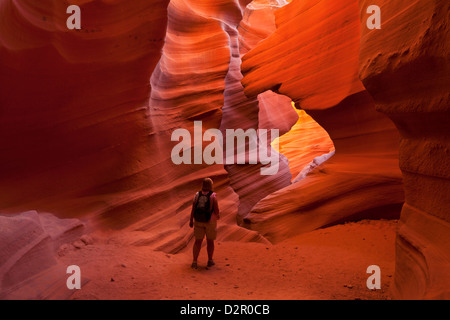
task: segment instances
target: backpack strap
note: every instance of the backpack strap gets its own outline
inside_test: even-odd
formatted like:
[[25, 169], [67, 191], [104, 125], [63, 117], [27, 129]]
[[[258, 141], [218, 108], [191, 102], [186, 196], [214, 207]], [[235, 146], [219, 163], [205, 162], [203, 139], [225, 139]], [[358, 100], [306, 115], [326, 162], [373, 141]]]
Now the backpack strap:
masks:
[[212, 202], [211, 197], [213, 193], [213, 191], [209, 191], [208, 196], [208, 198], [210, 202], [210, 211], [212, 215], [213, 212], [213, 200]]

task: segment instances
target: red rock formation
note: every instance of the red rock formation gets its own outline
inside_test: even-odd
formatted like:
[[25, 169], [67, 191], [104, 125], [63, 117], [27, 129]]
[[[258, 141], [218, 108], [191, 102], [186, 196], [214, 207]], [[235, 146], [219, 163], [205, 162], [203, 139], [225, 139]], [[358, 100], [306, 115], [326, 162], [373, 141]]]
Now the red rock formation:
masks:
[[316, 158], [325, 160], [324, 155], [328, 154], [331, 157], [334, 152], [334, 146], [327, 132], [319, 125], [303, 110], [295, 109], [299, 116], [297, 123], [292, 127], [290, 131], [272, 143], [273, 147], [288, 158], [293, 183], [297, 181], [306, 174], [306, 170], [310, 169], [308, 165]]
[[[232, 45], [229, 34], [237, 25], [241, 18], [241, 7], [236, 3], [217, 1], [194, 1], [178, 0], [171, 2], [168, 8], [168, 24], [166, 40], [160, 60], [151, 78], [152, 92], [149, 104], [149, 118], [152, 124], [151, 144], [154, 148], [154, 153], [151, 158], [152, 167], [148, 174], [151, 181], [162, 186], [148, 191], [149, 198], [139, 198], [132, 210], [141, 220], [133, 228], [146, 233], [144, 239], [137, 237], [134, 242], [139, 245], [151, 245], [159, 249], [172, 252], [182, 249], [193, 236], [188, 224], [188, 216], [194, 193], [200, 188], [201, 180], [208, 176], [213, 179], [220, 203], [223, 219], [220, 225], [220, 239], [241, 239], [262, 241], [260, 235], [236, 226], [235, 217], [238, 209], [239, 199], [232, 188], [223, 164], [174, 164], [171, 159], [171, 150], [179, 141], [171, 142], [171, 133], [178, 128], [187, 129], [194, 138], [194, 121], [202, 121], [202, 134], [208, 129], [219, 129], [223, 123], [223, 114], [222, 109], [228, 96], [227, 92], [233, 88], [227, 82], [227, 76], [230, 72]], [[160, 203], [156, 209], [151, 209], [149, 204]], [[168, 208], [163, 208], [166, 202], [172, 205]], [[142, 205], [142, 200], [149, 205]]]
[[[282, 8], [284, 0], [233, 1], [217, 0], [170, 0], [162, 0], [125, 2], [75, 1], [82, 9], [82, 30], [66, 29], [66, 4], [60, 1], [4, 0], [0, 2], [0, 186], [1, 219], [0, 264], [1, 298], [46, 298], [65, 297], [60, 290], [63, 271], [55, 256], [58, 245], [76, 238], [71, 232], [82, 223], [78, 220], [60, 220], [51, 215], [31, 213], [14, 216], [9, 214], [33, 208], [55, 213], [59, 217], [84, 217], [89, 227], [117, 229], [112, 239], [125, 246], [142, 246], [174, 253], [184, 249], [193, 237], [187, 222], [192, 198], [205, 175], [213, 178], [223, 216], [219, 229], [219, 240], [267, 241], [261, 234], [275, 241], [335, 223], [364, 218], [397, 217], [404, 197], [397, 152], [398, 134], [390, 119], [375, 110], [388, 114], [400, 131], [400, 163], [406, 188], [406, 203], [403, 209], [397, 243], [396, 293], [399, 298], [448, 298], [449, 237], [448, 147], [448, 3], [442, 0], [387, 3], [377, 0], [383, 11], [383, 31], [364, 29], [366, 1], [298, 0]], [[192, 132], [195, 119], [203, 121], [203, 132], [208, 128], [279, 129], [281, 134], [289, 131], [299, 117], [291, 106], [291, 99], [329, 133], [337, 152], [330, 160], [314, 169], [327, 155], [329, 143], [320, 137], [318, 151], [312, 146], [301, 148], [302, 156], [287, 155], [291, 168], [280, 154], [280, 171], [274, 176], [260, 176], [261, 165], [174, 165], [170, 156], [176, 142], [170, 140], [174, 129], [185, 128]], [[280, 147], [300, 146], [309, 136], [299, 137], [295, 126]], [[251, 230], [236, 226], [236, 214], [248, 226]], [[39, 266], [29, 273], [27, 266]]]
[[145, 176], [138, 174], [149, 167], [145, 161], [152, 153], [148, 146], [149, 123], [145, 116], [150, 90], [148, 80], [159, 58], [165, 35], [168, 0], [99, 2], [95, 1], [72, 1], [80, 4], [82, 30], [67, 30], [67, 3], [62, 1], [6, 0], [0, 2], [0, 143], [2, 150], [0, 157], [0, 194], [1, 210], [7, 214], [33, 208], [55, 213], [61, 216], [80, 216], [101, 212], [118, 202], [122, 201], [120, 192], [145, 183]]
[[287, 2], [283, 0], [254, 0], [248, 4], [243, 13], [243, 17], [238, 27], [239, 35], [239, 50], [241, 55], [243, 55], [255, 47], [258, 43], [266, 38], [276, 30], [274, 11], [287, 4]]
[[[50, 214], [42, 213], [38, 214], [35, 210], [12, 216], [0, 216], [1, 231], [0, 236], [0, 299], [61, 299], [69, 297], [71, 292], [64, 287], [66, 280], [66, 267], [57, 261], [55, 253], [61, 245], [79, 239], [85, 229], [83, 224], [77, 219], [59, 219]], [[83, 278], [84, 285], [89, 279]]]
[[[230, 58], [237, 48], [237, 27], [242, 16], [241, 10], [249, 2], [172, 1], [167, 15], [165, 1], [134, 3], [132, 9], [124, 2], [106, 5], [89, 1], [80, 3], [83, 29], [70, 31], [65, 26], [67, 16], [64, 4], [55, 1], [51, 6], [28, 1], [20, 3], [5, 0], [2, 4], [1, 65], [1, 145], [6, 151], [0, 159], [2, 212], [10, 213], [32, 208], [53, 212], [61, 217], [86, 216], [100, 226], [116, 229], [146, 230], [145, 239], [156, 238], [156, 248], [175, 251], [186, 245], [192, 235], [187, 225], [189, 205], [202, 177], [213, 176], [223, 211], [228, 214], [232, 231], [220, 233], [225, 237], [260, 239], [256, 234], [241, 228], [235, 228], [236, 196], [229, 186], [228, 175], [222, 165], [210, 166], [203, 165], [175, 166], [170, 159], [170, 152], [175, 143], [170, 144], [170, 133], [174, 128], [192, 127], [193, 120], [203, 120], [204, 128], [220, 128], [224, 93], [231, 105], [243, 102], [234, 102], [234, 86], [239, 83], [239, 65], [230, 68]], [[152, 93], [148, 81], [159, 58], [165, 38], [163, 55], [152, 77]], [[267, 192], [280, 187], [279, 178]], [[259, 118], [256, 104], [251, 117]], [[230, 84], [225, 88], [226, 74], [230, 76]], [[168, 33], [165, 39], [167, 16], [169, 20]], [[260, 194], [259, 198], [253, 195], [253, 202], [265, 196]], [[21, 35], [20, 43], [14, 35]]]
[[[242, 53], [258, 43], [263, 38], [267, 37], [275, 28], [273, 18], [273, 12], [285, 3], [285, 1], [259, 1], [258, 5], [251, 3], [244, 10], [242, 21], [237, 25], [231, 25], [225, 29], [229, 37], [231, 58], [228, 72], [225, 80], [226, 88], [224, 94], [223, 116], [220, 127], [224, 137], [224, 145], [227, 140], [226, 129], [241, 129], [245, 130], [252, 129], [278, 129], [280, 134], [286, 133], [295, 123], [297, 116], [290, 107], [290, 99], [270, 92], [266, 92], [257, 97], [247, 98], [241, 83], [242, 75], [240, 70]], [[275, 174], [267, 175], [261, 175], [262, 164], [233, 164], [225, 166], [230, 178], [230, 182], [233, 189], [239, 196], [238, 222], [240, 223], [242, 219], [257, 202], [269, 194], [290, 184], [291, 177], [286, 159], [281, 153], [278, 157], [278, 170]], [[270, 142], [275, 138], [271, 136], [267, 138], [267, 148], [271, 149]], [[267, 116], [276, 114], [275, 118], [271, 117], [269, 121]], [[235, 154], [242, 152], [235, 149]], [[276, 103], [276, 108], [271, 107]]]
[[[242, 129], [259, 128], [258, 99], [248, 99], [243, 93], [243, 88], [241, 84], [239, 41], [237, 29], [242, 16], [241, 8], [247, 5], [220, 1], [206, 2], [180, 1], [171, 1], [168, 10], [169, 17], [166, 40], [161, 58], [151, 78], [152, 91], [149, 107], [149, 118], [152, 124], [151, 143], [154, 148], [154, 153], [151, 158], [152, 168], [148, 178], [163, 187], [154, 188], [146, 192], [147, 196], [136, 198], [136, 206], [130, 207], [134, 214], [140, 221], [133, 228], [146, 233], [143, 240], [141, 232], [134, 241], [139, 245], [148, 245], [171, 252], [177, 251], [184, 247], [192, 236], [191, 230], [187, 226], [188, 213], [192, 199], [193, 192], [197, 189], [202, 178], [209, 176], [213, 178], [218, 192], [224, 218], [220, 225], [219, 239], [264, 241], [258, 234], [236, 226], [236, 213], [246, 212], [259, 200], [274, 191], [289, 184], [290, 176], [286, 162], [281, 163], [279, 174], [272, 176], [260, 176], [260, 165], [227, 165], [225, 172], [223, 164], [211, 165], [202, 164], [174, 165], [170, 158], [171, 150], [177, 142], [170, 143], [170, 134], [178, 128], [188, 129], [193, 137], [193, 121], [201, 120], [203, 132], [212, 128], [221, 130], [226, 143], [225, 129], [238, 128]], [[296, 114], [290, 109], [286, 109], [285, 117], [278, 116], [278, 121], [270, 123], [271, 128], [279, 126], [283, 132], [288, 131], [290, 127], [286, 120], [291, 114], [291, 126], [295, 123]], [[142, 203], [161, 203], [155, 211]], [[280, 97], [274, 94], [270, 97], [266, 95], [266, 101], [273, 99], [280, 102]], [[113, 224], [122, 218], [121, 208], [113, 220]], [[174, 206], [164, 209], [164, 203], [168, 201]], [[283, 103], [288, 104], [289, 99], [285, 98]], [[168, 172], [164, 176], [159, 173]], [[146, 215], [152, 217], [146, 220]]]
[[[113, 5], [85, 0], [81, 5], [82, 27], [80, 31], [68, 31], [65, 25], [68, 16], [62, 2], [54, 1], [51, 6], [47, 3], [2, 1], [1, 5], [0, 58], [0, 104], [2, 116], [0, 120], [0, 144], [3, 150], [0, 160], [0, 195], [2, 213], [9, 214], [30, 208], [54, 212], [60, 217], [82, 217], [90, 220], [90, 228], [129, 229], [122, 242], [173, 252], [185, 247], [193, 235], [187, 224], [193, 195], [204, 176], [213, 176], [223, 215], [220, 232], [221, 239], [264, 241], [258, 234], [236, 226], [237, 197], [229, 186], [227, 173], [221, 165], [177, 166], [171, 162], [171, 130], [191, 124], [193, 119], [204, 119], [204, 128], [220, 126], [225, 76], [228, 72], [230, 57], [229, 37], [222, 27], [224, 22], [237, 26], [241, 15], [240, 6], [236, 3], [198, 1], [191, 3], [172, 1], [169, 16], [166, 11], [167, 1], [117, 2]], [[159, 59], [165, 39], [163, 56], [151, 79], [154, 91], [150, 90], [149, 79]], [[35, 292], [25, 293], [21, 290], [20, 297], [43, 297]], [[19, 267], [13, 264], [11, 272], [25, 278]], [[55, 252], [46, 250], [45, 257], [51, 263]], [[11, 255], [15, 248], [0, 253], [1, 257]], [[167, 15], [170, 21], [167, 39], [165, 34]], [[39, 262], [24, 257], [24, 261], [32, 265]], [[36, 286], [37, 290], [52, 284], [48, 282]], [[12, 218], [4, 218], [10, 224], [19, 224]], [[184, 52], [177, 51], [177, 44], [183, 46]], [[23, 232], [32, 234], [35, 229], [29, 228]], [[53, 269], [51, 265], [42, 265], [48, 271]]]
[[[450, 204], [450, 174], [449, 157], [450, 97], [449, 93], [450, 81], [450, 61], [449, 2], [444, 0], [424, 1], [370, 1], [360, 0], [362, 32], [360, 55], [360, 76], [365, 86], [375, 101], [377, 109], [390, 117], [400, 131], [400, 165], [403, 175], [406, 201], [401, 214], [397, 239], [395, 277], [395, 292], [397, 298], [416, 299], [428, 298], [435, 299], [450, 299]], [[370, 5], [378, 5], [381, 9], [382, 30], [369, 30], [365, 25], [367, 17], [366, 8]]]
[[360, 35], [358, 2], [354, 0], [340, 1], [311, 0], [307, 1], [295, 1], [276, 12], [277, 31], [244, 56], [242, 68], [244, 75], [243, 84], [247, 95], [251, 97], [270, 89], [288, 96], [318, 122], [329, 134], [335, 145], [336, 153], [326, 164], [304, 179], [270, 195], [256, 204], [246, 219], [248, 226], [275, 241], [333, 223], [366, 217], [398, 217], [400, 206], [403, 202], [403, 193], [397, 157], [397, 132], [388, 118], [375, 111], [373, 101], [358, 78], [358, 62]]

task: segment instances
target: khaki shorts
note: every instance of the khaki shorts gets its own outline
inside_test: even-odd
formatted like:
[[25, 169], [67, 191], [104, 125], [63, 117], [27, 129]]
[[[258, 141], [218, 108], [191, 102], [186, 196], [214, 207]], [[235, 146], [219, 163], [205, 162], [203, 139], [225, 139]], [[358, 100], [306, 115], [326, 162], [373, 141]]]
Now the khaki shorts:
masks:
[[208, 240], [215, 240], [217, 235], [217, 221], [215, 220], [211, 220], [208, 222], [200, 222], [194, 221], [194, 235], [195, 239], [199, 240], [204, 238], [205, 234]]

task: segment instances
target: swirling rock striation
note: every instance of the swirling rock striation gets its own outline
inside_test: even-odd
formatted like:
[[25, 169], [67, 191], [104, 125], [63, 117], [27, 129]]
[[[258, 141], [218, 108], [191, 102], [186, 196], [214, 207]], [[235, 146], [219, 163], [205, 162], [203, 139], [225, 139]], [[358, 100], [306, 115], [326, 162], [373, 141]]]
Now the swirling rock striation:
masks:
[[361, 24], [365, 24], [365, 10], [370, 5], [377, 5], [381, 8], [382, 16], [381, 30], [362, 29], [359, 71], [362, 81], [374, 100], [377, 109], [391, 118], [400, 132], [399, 155], [405, 190], [405, 200], [400, 219], [396, 245], [395, 296], [401, 299], [446, 299], [450, 298], [450, 217], [450, 168], [448, 159], [450, 155], [450, 75], [450, 42], [449, 19], [450, 5], [448, 1], [370, 1], [360, 0]]
[[400, 172], [398, 168], [397, 131], [389, 119], [375, 110], [373, 101], [358, 77], [358, 62], [360, 39], [360, 26], [358, 2], [353, 0], [341, 1], [312, 0], [308, 1], [295, 1], [275, 12], [277, 29], [271, 36], [261, 42], [244, 56], [242, 67], [244, 77], [242, 81], [247, 96], [251, 97], [267, 90], [273, 90], [289, 97], [296, 103], [296, 107], [303, 109], [327, 131], [335, 146], [335, 155], [323, 165], [298, 182], [271, 194], [257, 203], [245, 218], [248, 227], [257, 230], [274, 241], [335, 223], [367, 217], [377, 218], [386, 217], [397, 217], [404, 199]]
[[134, 187], [145, 184], [145, 177], [139, 174], [148, 167], [146, 160], [152, 153], [148, 145], [149, 122], [145, 115], [150, 89], [148, 80], [159, 58], [165, 36], [168, 0], [140, 1], [78, 1], [81, 11], [81, 30], [67, 30], [67, 3], [62, 1], [1, 0], [0, 7], [0, 143], [2, 150], [0, 157], [0, 193], [1, 211], [7, 213], [20, 212], [34, 208], [54, 213], [61, 217], [74, 217], [98, 215], [122, 200], [121, 195]]

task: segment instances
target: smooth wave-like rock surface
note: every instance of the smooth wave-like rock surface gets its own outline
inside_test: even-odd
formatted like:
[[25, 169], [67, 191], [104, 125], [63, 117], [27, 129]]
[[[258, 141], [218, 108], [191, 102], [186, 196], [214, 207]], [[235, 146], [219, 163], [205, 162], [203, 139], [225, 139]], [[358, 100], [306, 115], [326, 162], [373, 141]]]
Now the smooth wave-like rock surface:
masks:
[[[61, 299], [69, 297], [73, 292], [64, 287], [66, 280], [66, 266], [57, 261], [57, 252], [60, 246], [80, 238], [85, 230], [84, 224], [79, 219], [59, 219], [48, 213], [37, 213], [35, 210], [11, 216], [0, 216], [0, 299]], [[83, 278], [83, 285], [89, 279]]]
[[[276, 138], [269, 134], [271, 129], [277, 129], [280, 135], [288, 132], [295, 123], [298, 117], [290, 107], [290, 99], [276, 94], [270, 91], [263, 92], [257, 97], [248, 98], [244, 93], [244, 89], [241, 83], [242, 76], [241, 71], [241, 55], [248, 49], [255, 45], [263, 38], [267, 37], [275, 29], [274, 22], [274, 12], [287, 3], [284, 1], [261, 1], [256, 8], [253, 2], [244, 8], [242, 19], [238, 25], [229, 27], [225, 29], [229, 37], [231, 58], [228, 72], [225, 78], [226, 88], [224, 92], [224, 98], [223, 115], [220, 128], [224, 136], [224, 146], [229, 138], [226, 133], [226, 129], [261, 130], [266, 130], [266, 143], [263, 147], [275, 154], [276, 160], [275, 171], [269, 175], [261, 175], [262, 167], [268, 167], [259, 162], [251, 165], [247, 159], [244, 164], [226, 164], [225, 167], [229, 175], [231, 185], [239, 197], [239, 208], [237, 218], [239, 225], [242, 219], [257, 202], [269, 194], [290, 184], [291, 175], [289, 169], [288, 162], [284, 155], [276, 153], [270, 143]], [[246, 150], [241, 150], [235, 145], [235, 151], [236, 159], [242, 152], [248, 159], [250, 151], [256, 154], [256, 150], [250, 150], [250, 141], [246, 142]], [[259, 151], [264, 141], [257, 141]], [[264, 28], [266, 32], [257, 32]]]
[[[289, 166], [292, 177], [292, 182], [296, 182], [300, 179], [299, 175], [306, 176], [306, 172], [311, 167], [310, 163], [316, 159], [316, 167], [319, 159], [328, 160], [334, 152], [334, 145], [326, 131], [310, 116], [303, 110], [295, 109], [298, 114], [299, 118], [296, 124], [288, 132], [272, 143], [272, 146], [286, 157], [289, 161]], [[330, 157], [323, 157], [328, 154]], [[276, 110], [276, 108], [271, 108], [271, 110]]]
[[153, 152], [148, 146], [148, 134], [150, 127], [146, 114], [150, 89], [148, 80], [159, 59], [165, 36], [168, 0], [140, 1], [83, 1], [79, 4], [81, 11], [81, 30], [69, 30], [66, 25], [68, 4], [62, 1], [1, 0], [0, 7], [0, 143], [2, 150], [0, 157], [0, 193], [1, 211], [7, 213], [36, 209], [52, 212], [62, 217], [73, 217], [97, 215], [121, 201], [121, 194], [134, 187], [145, 185], [145, 178], [140, 173], [149, 167], [147, 160]]
[[[188, 224], [188, 214], [193, 195], [204, 177], [209, 176], [214, 179], [224, 217], [222, 235], [226, 239], [262, 239], [258, 234], [236, 226], [235, 217], [240, 202], [245, 210], [267, 194], [289, 183], [290, 177], [287, 163], [281, 173], [285, 178], [276, 177], [266, 183], [267, 189], [241, 192], [238, 197], [230, 186], [229, 174], [222, 165], [175, 165], [170, 156], [175, 142], [170, 141], [173, 129], [186, 128], [192, 131], [193, 120], [203, 120], [203, 130], [251, 123], [251, 127], [258, 128], [258, 107], [256, 99], [249, 100], [243, 95], [240, 83], [240, 58], [231, 58], [239, 53], [237, 29], [248, 1], [170, 1], [159, 1], [127, 3], [123, 1], [107, 4], [102, 2], [86, 1], [81, 4], [82, 30], [66, 29], [66, 8], [61, 2], [39, 3], [31, 1], [16, 2], [4, 0], [1, 4], [2, 23], [1, 44], [1, 144], [5, 151], [0, 158], [2, 212], [11, 213], [30, 208], [53, 212], [60, 217], [89, 217], [93, 227], [138, 230], [139, 236], [158, 239], [156, 249], [176, 251], [185, 246], [192, 237]], [[253, 180], [263, 183], [258, 171], [251, 168], [244, 170], [240, 184], [248, 180], [248, 172], [253, 170]], [[222, 118], [222, 108], [228, 110], [228, 125]], [[254, 108], [246, 111], [245, 107], [251, 104]], [[286, 131], [290, 127], [278, 122]]]
[[[174, 164], [171, 158], [171, 151], [179, 142], [171, 142], [171, 134], [178, 129], [186, 129], [195, 140], [194, 121], [201, 121], [202, 128], [201, 136], [209, 129], [219, 129], [223, 123], [224, 106], [233, 88], [227, 79], [228, 74], [240, 70], [231, 68], [233, 51], [229, 33], [235, 29], [241, 18], [241, 6], [238, 2], [216, 1], [196, 1], [176, 0], [170, 2], [168, 9], [168, 24], [166, 38], [160, 60], [151, 77], [152, 92], [149, 101], [148, 114], [152, 129], [150, 133], [151, 145], [154, 149], [154, 153], [150, 160], [153, 164], [149, 174], [150, 180], [162, 187], [152, 189], [155, 195], [148, 199], [148, 204], [160, 204], [149, 212], [149, 206], [143, 206], [141, 200], [136, 203], [141, 219], [134, 227], [136, 237], [132, 242], [141, 245], [146, 244], [172, 253], [183, 249], [192, 238], [192, 232], [188, 226], [189, 214], [194, 194], [201, 187], [201, 180], [205, 177], [211, 177], [214, 182], [214, 188], [218, 195], [222, 217], [220, 228], [220, 239], [264, 241], [257, 233], [238, 227], [235, 218], [241, 200], [230, 185], [230, 178], [222, 163], [208, 165], [203, 160], [201, 164], [195, 164], [191, 153], [191, 164]], [[193, 151], [196, 143], [191, 140], [189, 150]], [[209, 143], [203, 142], [202, 149], [206, 147]], [[164, 207], [166, 203], [170, 203], [170, 207]], [[144, 231], [144, 240], [140, 238]], [[234, 100], [230, 104], [237, 104]]]
[[[325, 226], [367, 218], [398, 218], [402, 209], [398, 230], [394, 292], [397, 298], [449, 298], [449, 163], [449, 1], [321, 0], [194, 0], [78, 1], [82, 14], [82, 30], [67, 30], [67, 5], [64, 1], [0, 0], [0, 299], [44, 299], [67, 298], [66, 271], [58, 256], [87, 229], [99, 233], [119, 251], [123, 248], [178, 253], [186, 249], [194, 237], [188, 223], [192, 200], [204, 177], [212, 177], [222, 213], [217, 240], [221, 241], [260, 242], [269, 245]], [[267, 148], [279, 149], [279, 169], [275, 175], [261, 176], [262, 163], [174, 164], [171, 151], [180, 141], [172, 141], [172, 132], [185, 128], [194, 139], [194, 121], [202, 121], [202, 133], [214, 128], [226, 138], [226, 129], [278, 129], [282, 137], [265, 141]], [[382, 29], [368, 30], [366, 7], [376, 4], [382, 8]], [[237, 148], [232, 151], [248, 153]]]
[[392, 122], [385, 116], [377, 112], [372, 99], [358, 78], [358, 62], [360, 37], [359, 3], [354, 0], [338, 1], [311, 0], [293, 2], [275, 12], [277, 30], [244, 56], [242, 68], [244, 75], [242, 82], [247, 96], [255, 96], [269, 89], [292, 98], [298, 108], [303, 109], [327, 131], [335, 147], [335, 155], [306, 178], [272, 194], [257, 203], [245, 218], [247, 226], [276, 241], [334, 223], [366, 217], [397, 217], [404, 198], [400, 171], [398, 167], [398, 134]]
[[361, 40], [359, 72], [364, 85], [373, 98], [377, 109], [391, 118], [400, 132], [399, 156], [405, 190], [405, 204], [402, 210], [397, 238], [395, 280], [396, 297], [402, 299], [450, 299], [450, 293], [450, 212], [450, 168], [448, 159], [450, 155], [450, 75], [450, 42], [449, 19], [450, 5], [448, 1], [369, 1], [361, 0], [360, 4], [362, 24], [365, 18], [364, 11], [367, 6], [375, 4], [382, 8], [382, 31], [363, 28]]

